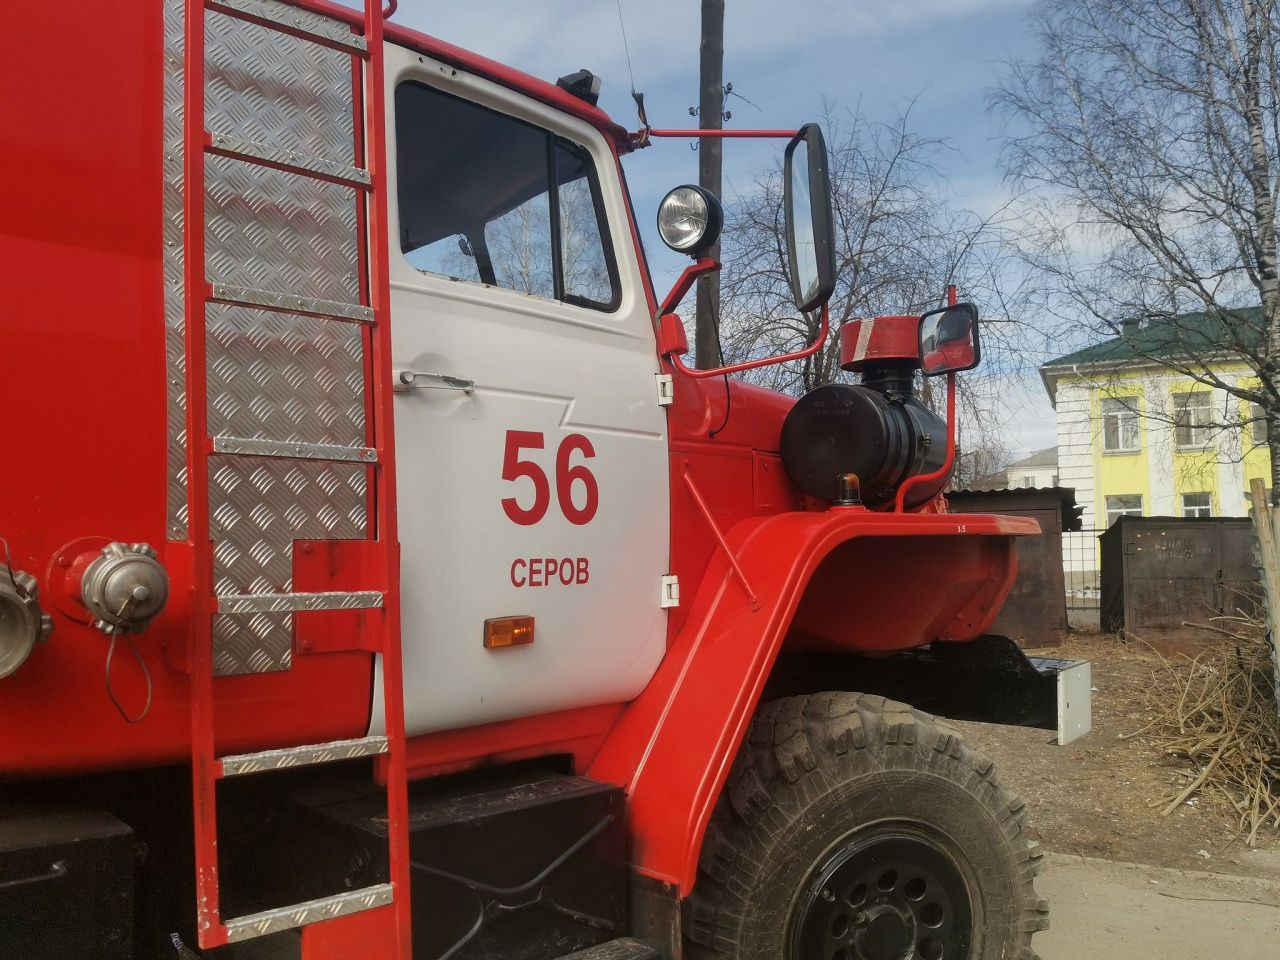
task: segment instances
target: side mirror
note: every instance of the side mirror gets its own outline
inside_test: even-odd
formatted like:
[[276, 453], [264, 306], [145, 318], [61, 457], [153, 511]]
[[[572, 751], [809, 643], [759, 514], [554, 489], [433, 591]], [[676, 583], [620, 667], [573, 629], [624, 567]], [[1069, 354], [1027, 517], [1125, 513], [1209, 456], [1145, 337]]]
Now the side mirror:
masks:
[[920, 320], [919, 344], [922, 372], [926, 377], [967, 370], [977, 367], [980, 360], [980, 346], [978, 328], [978, 311], [972, 303], [960, 303], [924, 314]]
[[817, 124], [810, 123], [802, 127], [786, 148], [784, 168], [784, 199], [787, 251], [793, 294], [798, 310], [809, 312], [824, 306], [834, 291], [835, 267], [832, 208], [825, 142], [821, 129]]

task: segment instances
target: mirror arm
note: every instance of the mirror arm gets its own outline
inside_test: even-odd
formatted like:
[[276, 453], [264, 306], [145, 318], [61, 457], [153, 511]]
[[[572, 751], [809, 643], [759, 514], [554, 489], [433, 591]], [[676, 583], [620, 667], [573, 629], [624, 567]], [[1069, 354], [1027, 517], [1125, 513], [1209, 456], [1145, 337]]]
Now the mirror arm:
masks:
[[630, 134], [631, 139], [635, 140], [641, 136], [667, 138], [706, 138], [729, 139], [793, 139], [799, 131], [792, 129], [722, 129], [714, 128], [692, 129], [668, 129], [650, 128]]
[[720, 269], [722, 265], [719, 261], [709, 257], [700, 257], [693, 263], [686, 267], [671, 290], [664, 299], [659, 309], [659, 317], [673, 311], [687, 294], [696, 279], [704, 273]]
[[915, 486], [925, 484], [942, 478], [951, 470], [955, 459], [956, 445], [956, 374], [953, 370], [947, 374], [947, 451], [944, 463], [934, 472], [909, 478], [899, 487], [896, 497], [895, 512], [904, 512], [907, 493]]
[[827, 340], [829, 329], [829, 308], [824, 304], [821, 309], [821, 319], [819, 333], [813, 344], [801, 350], [786, 354], [739, 363], [711, 369], [694, 369], [686, 366], [676, 354], [668, 354], [667, 358], [675, 369], [691, 379], [705, 379], [800, 359], [804, 359], [814, 355], [821, 349]]

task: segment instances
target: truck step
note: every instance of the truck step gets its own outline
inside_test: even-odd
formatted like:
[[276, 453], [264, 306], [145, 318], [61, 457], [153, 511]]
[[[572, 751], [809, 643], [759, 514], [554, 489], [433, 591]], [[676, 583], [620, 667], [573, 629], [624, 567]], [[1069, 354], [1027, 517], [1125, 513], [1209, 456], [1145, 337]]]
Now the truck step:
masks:
[[374, 322], [374, 312], [371, 307], [339, 301], [328, 300], [214, 282], [211, 286], [210, 302], [234, 306], [244, 306], [336, 320], [343, 320], [370, 323]]
[[326, 591], [322, 592], [270, 593], [252, 594], [221, 594], [216, 596], [216, 609], [218, 614], [248, 614], [367, 609], [383, 608], [385, 601], [384, 593], [377, 591]]
[[368, 46], [364, 37], [354, 33], [343, 23], [322, 15], [303, 10], [296, 6], [273, 0], [208, 0], [207, 6], [212, 11], [266, 25], [283, 32], [326, 46], [350, 51], [362, 55], [368, 54]]
[[389, 882], [305, 902], [226, 920], [227, 942], [242, 941], [391, 904], [394, 890]]
[[305, 459], [338, 462], [376, 463], [378, 459], [376, 450], [370, 447], [359, 446], [353, 447], [338, 444], [297, 441], [282, 441], [258, 438], [245, 438], [223, 435], [211, 438], [211, 451], [217, 454], [292, 459]]
[[563, 956], [560, 960], [658, 960], [660, 953], [651, 946], [630, 938], [620, 938]]
[[368, 188], [371, 184], [371, 176], [367, 170], [353, 166], [334, 162], [315, 156], [291, 150], [283, 150], [271, 145], [221, 134], [210, 134], [209, 139], [209, 151], [217, 155], [250, 163], [267, 166], [297, 175], [317, 178], [358, 189]]
[[281, 769], [333, 762], [386, 753], [388, 749], [388, 739], [382, 735], [368, 737], [226, 756], [220, 759], [222, 777], [231, 777]]

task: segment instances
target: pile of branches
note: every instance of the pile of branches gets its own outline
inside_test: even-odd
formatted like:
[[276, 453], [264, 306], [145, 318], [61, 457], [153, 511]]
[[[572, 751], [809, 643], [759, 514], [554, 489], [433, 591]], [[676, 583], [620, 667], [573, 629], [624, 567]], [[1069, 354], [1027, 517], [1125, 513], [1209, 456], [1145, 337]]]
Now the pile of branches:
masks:
[[1222, 641], [1197, 656], [1164, 661], [1148, 691], [1148, 706], [1157, 716], [1145, 731], [1165, 753], [1191, 763], [1193, 774], [1187, 785], [1156, 802], [1165, 817], [1193, 797], [1233, 812], [1239, 819], [1239, 833], [1251, 847], [1256, 845], [1261, 829], [1280, 830], [1280, 718], [1274, 692], [1274, 666], [1269, 642], [1262, 623], [1250, 616], [1216, 618], [1208, 628], [1224, 636]]

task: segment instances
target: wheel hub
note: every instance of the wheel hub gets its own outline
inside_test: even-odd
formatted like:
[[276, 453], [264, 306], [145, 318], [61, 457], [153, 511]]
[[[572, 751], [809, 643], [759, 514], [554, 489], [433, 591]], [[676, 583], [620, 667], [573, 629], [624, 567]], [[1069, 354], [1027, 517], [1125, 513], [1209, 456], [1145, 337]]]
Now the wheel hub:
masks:
[[910, 955], [909, 949], [914, 943], [915, 923], [910, 911], [901, 911], [892, 904], [884, 903], [854, 915], [854, 932], [851, 940], [855, 956], [861, 960], [897, 960]]
[[853, 837], [814, 869], [791, 915], [790, 960], [963, 960], [968, 957], [971, 938], [971, 911], [968, 889], [959, 866], [941, 845], [926, 835], [883, 828], [872, 833]]

